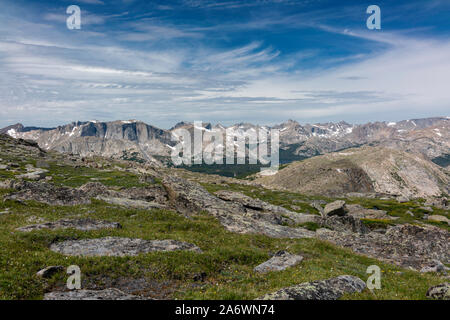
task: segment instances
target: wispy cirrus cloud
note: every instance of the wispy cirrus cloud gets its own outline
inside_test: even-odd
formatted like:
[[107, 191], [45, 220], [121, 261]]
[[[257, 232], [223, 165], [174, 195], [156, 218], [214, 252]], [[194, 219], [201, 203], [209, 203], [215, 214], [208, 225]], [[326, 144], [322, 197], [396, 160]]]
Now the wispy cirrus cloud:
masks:
[[[33, 19], [9, 12], [0, 13], [3, 23], [0, 28], [0, 125], [5, 126], [13, 122], [51, 126], [71, 121], [98, 118], [105, 120], [137, 118], [163, 127], [169, 127], [179, 120], [201, 120], [226, 123], [243, 122], [275, 123], [290, 118], [305, 121], [345, 120], [349, 121], [390, 120], [447, 113], [450, 98], [447, 86], [450, 81], [450, 39], [425, 23], [413, 28], [387, 28], [374, 33], [352, 23], [354, 19], [364, 26], [365, 8], [351, 6], [340, 8], [319, 7], [303, 2], [289, 5], [291, 10], [283, 11], [273, 0], [271, 10], [255, 11], [266, 4], [261, 1], [240, 3], [253, 7], [251, 14], [237, 13], [233, 6], [240, 4], [232, 1], [193, 3], [172, 4], [141, 2], [127, 3], [123, 1], [114, 2], [121, 10], [94, 2], [89, 3], [85, 27], [77, 33], [65, 29], [65, 11], [50, 5], [48, 10], [36, 12]], [[221, 9], [221, 13], [230, 12], [229, 18], [210, 17], [212, 7]], [[138, 5], [149, 10], [132, 11]], [[191, 8], [192, 17], [186, 13], [186, 7]]]

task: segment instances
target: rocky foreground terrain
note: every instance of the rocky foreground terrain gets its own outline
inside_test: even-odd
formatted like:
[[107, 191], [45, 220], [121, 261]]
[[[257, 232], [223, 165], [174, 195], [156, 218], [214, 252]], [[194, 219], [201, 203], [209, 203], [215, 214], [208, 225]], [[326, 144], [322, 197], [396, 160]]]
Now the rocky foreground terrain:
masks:
[[[325, 169], [340, 174], [339, 169], [352, 171], [366, 190], [346, 189], [345, 184], [318, 183], [313, 178], [292, 188], [279, 188], [265, 181], [228, 178], [191, 172], [181, 169], [163, 167], [151, 161], [142, 163], [92, 155], [82, 157], [45, 150], [35, 142], [0, 134], [0, 299], [293, 299], [449, 299], [450, 234], [449, 229], [448, 176], [423, 156], [406, 156], [399, 164], [396, 152], [369, 147], [350, 152], [362, 153], [359, 162], [345, 161], [345, 155], [324, 155]], [[388, 162], [382, 167], [389, 172], [395, 165], [404, 184], [393, 184], [398, 190], [385, 190], [390, 183], [373, 185], [373, 174], [379, 174], [366, 158], [377, 162], [377, 155]], [[81, 290], [70, 290], [66, 287], [67, 267], [77, 264], [81, 271]], [[381, 270], [381, 289], [367, 289], [367, 267], [377, 265]], [[309, 166], [308, 161], [280, 170], [279, 175], [287, 173], [285, 181], [297, 166]], [[427, 176], [418, 175], [412, 168], [425, 165], [420, 161], [426, 161]], [[331, 167], [330, 157], [336, 157], [341, 161], [339, 167]], [[321, 194], [308, 191], [314, 189], [328, 191]], [[320, 174], [320, 170], [311, 165], [314, 172]], [[364, 168], [363, 172], [356, 170], [356, 166]]]

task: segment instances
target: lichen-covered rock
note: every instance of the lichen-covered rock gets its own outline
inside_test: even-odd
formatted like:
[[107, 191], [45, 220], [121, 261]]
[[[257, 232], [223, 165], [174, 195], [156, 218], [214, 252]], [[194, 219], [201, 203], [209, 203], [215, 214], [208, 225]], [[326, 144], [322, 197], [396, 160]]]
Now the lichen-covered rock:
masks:
[[240, 203], [222, 200], [211, 194], [198, 184], [184, 179], [173, 176], [166, 176], [162, 182], [168, 194], [171, 205], [179, 212], [188, 216], [203, 211], [207, 212], [218, 219], [221, 224], [229, 231], [239, 233], [250, 233], [263, 234], [270, 237], [279, 238], [309, 238], [314, 236], [314, 232], [301, 228], [293, 228], [285, 226], [290, 220], [278, 213], [254, 210], [245, 207]]
[[10, 180], [7, 187], [18, 190], [4, 197], [5, 200], [33, 200], [52, 205], [69, 205], [90, 204], [90, 197], [84, 192], [78, 189], [62, 186], [58, 186], [44, 182], [33, 182], [17, 180]]
[[446, 223], [450, 225], [450, 219], [447, 218], [447, 217], [440, 215], [430, 215], [427, 220], [437, 222], [442, 222]]
[[450, 282], [446, 282], [429, 288], [426, 294], [427, 297], [429, 298], [441, 300], [450, 300]]
[[217, 197], [223, 200], [236, 203], [242, 204], [246, 209], [258, 211], [269, 212], [275, 214], [280, 214], [285, 216], [297, 223], [314, 222], [318, 222], [319, 218], [317, 215], [299, 213], [291, 211], [283, 207], [271, 204], [258, 199], [247, 196], [239, 192], [233, 191], [224, 190], [220, 190], [214, 193]]
[[345, 201], [341, 200], [336, 200], [338, 201], [335, 201], [326, 205], [324, 209], [324, 215], [327, 216], [331, 216], [335, 215], [344, 216], [347, 212]]
[[254, 271], [260, 273], [264, 273], [272, 271], [281, 271], [296, 265], [302, 261], [303, 257], [299, 255], [294, 255], [289, 253], [285, 251], [279, 251], [270, 259], [259, 265], [254, 268]]
[[103, 221], [88, 219], [72, 219], [74, 220], [67, 219], [63, 219], [57, 221], [31, 225], [22, 227], [15, 229], [18, 231], [26, 232], [30, 232], [36, 230], [48, 229], [52, 230], [59, 229], [75, 229], [83, 231], [87, 231], [103, 229], [114, 228], [114, 229], [121, 228], [120, 224], [116, 222]]
[[258, 299], [265, 300], [337, 300], [345, 294], [349, 294], [363, 291], [366, 286], [364, 282], [360, 278], [348, 275], [343, 275], [335, 278], [320, 281], [316, 281], [304, 283], [279, 290], [273, 293], [268, 294]]
[[395, 220], [396, 218], [397, 217], [392, 217], [387, 214], [387, 212], [383, 210], [371, 209], [364, 208], [363, 206], [356, 204], [349, 204], [351, 205], [346, 205], [346, 207], [348, 211], [348, 215], [355, 217], [353, 218], [364, 219], [374, 219]]
[[321, 220], [320, 223], [321, 226], [326, 227], [339, 232], [344, 232], [342, 233], [348, 232], [359, 233], [364, 234], [369, 232], [368, 228], [364, 225], [360, 219], [355, 218], [352, 216], [342, 216], [334, 215], [332, 216], [328, 216]]
[[60, 272], [65, 269], [64, 268], [63, 266], [49, 266], [37, 272], [36, 275], [39, 277], [46, 278], [50, 278], [50, 277], [58, 272]]
[[365, 234], [359, 233], [345, 233], [328, 230], [321, 230], [316, 233], [317, 237], [321, 239], [330, 241], [342, 247], [348, 248], [357, 253], [365, 255], [404, 267], [410, 267], [416, 270], [420, 270], [424, 265], [428, 265], [433, 258], [444, 263], [450, 263], [450, 252], [449, 248], [450, 238], [450, 233], [446, 230], [432, 226], [419, 226], [406, 224], [404, 225], [398, 225], [388, 228], [385, 233], [370, 232]]
[[18, 175], [17, 178], [24, 179], [35, 180], [35, 181], [44, 179], [45, 178], [48, 171], [49, 170], [42, 169], [41, 170], [37, 170], [29, 172], [29, 173]]
[[88, 182], [77, 189], [83, 192], [88, 196], [93, 198], [99, 195], [103, 195], [111, 193], [110, 192], [106, 186], [98, 182]]
[[148, 240], [127, 238], [115, 237], [104, 237], [106, 238], [74, 240], [70, 240], [52, 244], [50, 248], [52, 251], [66, 255], [73, 256], [134, 256], [142, 253], [146, 253], [158, 251], [176, 251], [180, 250], [191, 251], [201, 253], [201, 249], [194, 245], [189, 243], [173, 240]]
[[447, 270], [450, 270], [450, 268], [446, 267], [441, 261], [434, 259], [429, 263], [429, 264], [423, 267], [422, 268], [420, 271], [422, 273], [427, 273], [432, 272], [439, 273], [443, 273], [445, 274]]
[[44, 300], [149, 300], [143, 297], [129, 294], [123, 292], [117, 289], [109, 288], [110, 289], [98, 290], [84, 290], [62, 291], [57, 291], [48, 293], [44, 295]]
[[96, 199], [101, 200], [114, 205], [121, 206], [129, 208], [142, 209], [148, 210], [153, 209], [161, 209], [166, 208], [166, 206], [155, 202], [149, 202], [141, 200], [134, 200], [125, 198], [109, 197], [101, 196], [97, 196]]

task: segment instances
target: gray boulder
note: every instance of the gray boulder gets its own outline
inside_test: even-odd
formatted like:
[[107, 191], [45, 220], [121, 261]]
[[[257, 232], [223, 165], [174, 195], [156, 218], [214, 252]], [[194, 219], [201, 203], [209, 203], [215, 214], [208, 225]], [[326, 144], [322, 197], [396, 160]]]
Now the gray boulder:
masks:
[[272, 271], [281, 271], [296, 265], [302, 261], [303, 257], [299, 255], [294, 255], [289, 253], [285, 251], [278, 251], [272, 258], [265, 262], [255, 267], [253, 271], [260, 273], [264, 273]]
[[17, 178], [23, 179], [34, 180], [36, 181], [41, 180], [45, 178], [48, 171], [49, 170], [42, 169], [40, 170], [32, 171], [28, 173], [20, 175], [17, 176]]
[[319, 281], [308, 282], [282, 289], [273, 293], [267, 294], [258, 300], [337, 300], [345, 294], [350, 293], [362, 292], [365, 289], [366, 285], [360, 278], [348, 275], [343, 275], [335, 278]]
[[336, 200], [338, 201], [335, 201], [326, 205], [324, 209], [324, 215], [327, 216], [331, 216], [335, 215], [344, 216], [348, 211], [345, 205], [345, 201], [341, 200]]
[[169, 203], [180, 213], [189, 216], [204, 211], [217, 218], [222, 225], [230, 232], [243, 233], [263, 234], [270, 237], [279, 238], [310, 238], [314, 236], [314, 232], [301, 228], [292, 228], [285, 225], [288, 222], [293, 220], [285, 218], [283, 214], [271, 212], [249, 209], [240, 203], [221, 199], [211, 194], [197, 183], [173, 176], [167, 176], [161, 181], [169, 197]]
[[43, 269], [42, 269], [36, 273], [37, 276], [43, 278], [49, 278], [55, 274], [64, 270], [64, 267], [62, 266], [50, 266]]
[[63, 219], [57, 221], [38, 224], [31, 225], [22, 227], [16, 229], [17, 231], [26, 232], [30, 232], [36, 230], [48, 229], [52, 230], [59, 229], [75, 229], [83, 231], [87, 231], [103, 229], [107, 229], [109, 228], [113, 229], [121, 228], [120, 224], [116, 222], [101, 221], [89, 219], [75, 219], [71, 220], [67, 219]]
[[154, 209], [162, 209], [167, 207], [165, 205], [154, 202], [149, 202], [141, 200], [134, 200], [125, 198], [109, 197], [101, 196], [97, 196], [96, 199], [101, 200], [113, 205], [122, 206], [128, 208], [143, 209], [147, 210]]
[[432, 272], [439, 273], [446, 273], [447, 270], [450, 269], [450, 268], [447, 268], [441, 261], [434, 259], [427, 265], [423, 267], [420, 271], [422, 273], [428, 273]]
[[48, 293], [44, 295], [44, 300], [147, 300], [149, 299], [140, 296], [132, 295], [123, 292], [117, 289], [109, 288], [110, 289], [98, 290], [85, 290], [63, 291], [57, 291]]
[[344, 233], [347, 232], [351, 232], [356, 233], [365, 234], [369, 232], [369, 230], [360, 219], [354, 217], [349, 215], [347, 216], [339, 216], [329, 216], [321, 220], [320, 224], [322, 227], [326, 227], [332, 230]]
[[104, 237], [106, 238], [74, 240], [70, 240], [52, 244], [49, 250], [66, 255], [73, 256], [134, 256], [142, 253], [146, 253], [158, 251], [176, 251], [180, 250], [191, 251], [201, 253], [201, 249], [194, 245], [189, 243], [173, 240], [148, 240], [127, 238], [115, 237]]
[[450, 300], [450, 283], [446, 282], [429, 288], [426, 294], [427, 297], [432, 299], [445, 300]]

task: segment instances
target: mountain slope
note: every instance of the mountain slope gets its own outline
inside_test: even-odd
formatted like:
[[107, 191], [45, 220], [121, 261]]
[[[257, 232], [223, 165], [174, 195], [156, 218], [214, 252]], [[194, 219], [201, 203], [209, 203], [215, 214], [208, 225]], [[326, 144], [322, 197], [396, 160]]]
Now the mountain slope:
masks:
[[443, 193], [449, 193], [449, 173], [422, 156], [388, 148], [364, 146], [366, 147], [349, 149], [344, 152], [337, 152], [315, 157], [299, 162], [294, 162], [272, 176], [260, 177], [255, 181], [271, 188], [278, 188], [311, 195], [341, 196], [351, 192], [372, 193], [372, 192], [395, 195], [401, 195], [409, 197], [422, 197], [439, 196]]
[[125, 121], [103, 122], [91, 121], [89, 122], [75, 122], [52, 129], [34, 129], [30, 130], [19, 124], [2, 130], [9, 135], [15, 138], [27, 139], [36, 141], [39, 145], [43, 149], [75, 154], [82, 156], [100, 155], [105, 157], [120, 158], [156, 162], [154, 155], [168, 156], [170, 149], [167, 144], [173, 144], [170, 132], [154, 127], [138, 121]]

